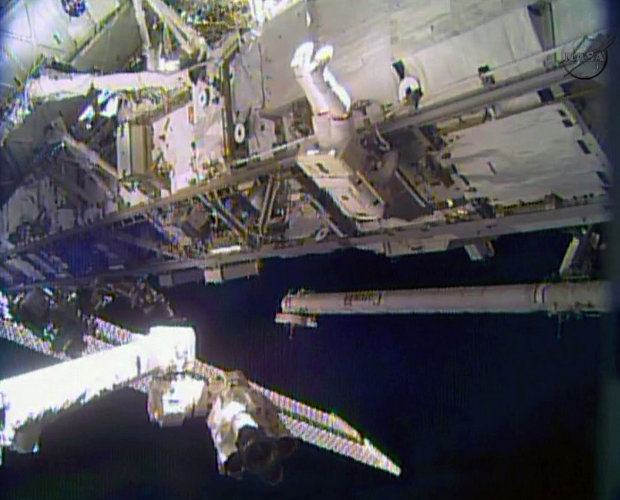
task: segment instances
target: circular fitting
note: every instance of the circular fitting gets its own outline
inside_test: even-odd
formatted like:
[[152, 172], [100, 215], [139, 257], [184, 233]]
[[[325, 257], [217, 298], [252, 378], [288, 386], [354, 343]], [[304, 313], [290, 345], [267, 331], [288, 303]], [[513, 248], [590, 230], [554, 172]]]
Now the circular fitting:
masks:
[[403, 101], [416, 93], [416, 92], [421, 93], [421, 86], [419, 80], [412, 76], [407, 76], [400, 82], [398, 90], [398, 95], [399, 101]]
[[245, 141], [246, 135], [245, 126], [241, 123], [236, 123], [234, 129], [234, 139], [237, 144], [241, 144]]

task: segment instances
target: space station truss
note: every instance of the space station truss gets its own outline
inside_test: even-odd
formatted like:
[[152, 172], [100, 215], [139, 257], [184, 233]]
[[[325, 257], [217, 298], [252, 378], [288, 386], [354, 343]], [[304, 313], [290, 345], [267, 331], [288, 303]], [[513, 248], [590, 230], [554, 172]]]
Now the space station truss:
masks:
[[[333, 414], [312, 407], [254, 383], [250, 382], [251, 387], [264, 395], [278, 408], [280, 420], [293, 436], [309, 444], [325, 449], [398, 476], [401, 472], [400, 468], [343, 419]], [[93, 335], [84, 335], [86, 347], [82, 355], [88, 355], [128, 343], [138, 335], [111, 323], [97, 318]], [[4, 319], [0, 324], [0, 337], [32, 350], [60, 360], [69, 360], [69, 356], [63, 352], [57, 352], [53, 350], [49, 341], [42, 340], [21, 324]], [[187, 373], [212, 384], [216, 379], [225, 377], [225, 371], [212, 365], [196, 360]], [[144, 393], [148, 393], [149, 378], [143, 378], [130, 383], [131, 387]]]

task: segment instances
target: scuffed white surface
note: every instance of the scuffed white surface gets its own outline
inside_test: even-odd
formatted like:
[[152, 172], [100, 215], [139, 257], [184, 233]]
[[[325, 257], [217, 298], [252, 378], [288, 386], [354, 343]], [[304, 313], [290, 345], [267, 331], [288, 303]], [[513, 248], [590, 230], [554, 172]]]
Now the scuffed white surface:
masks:
[[347, 112], [349, 112], [351, 108], [351, 99], [346, 89], [341, 85], [328, 67], [325, 67], [323, 75], [325, 80], [333, 91], [335, 93]]
[[66, 74], [52, 73], [29, 81], [26, 89], [28, 94], [31, 98], [44, 100], [56, 100], [84, 96], [92, 89], [103, 90], [110, 92], [123, 92], [138, 91], [148, 89], [161, 89], [170, 91], [188, 86], [190, 82], [186, 71], [170, 74], [155, 72], [117, 73], [106, 75], [78, 74], [80, 73]]
[[363, 221], [380, 219], [383, 215], [384, 205], [370, 189], [366, 182], [358, 184], [358, 180], [365, 180], [360, 176], [358, 177], [346, 162], [329, 154], [315, 154], [311, 155], [299, 155], [298, 160], [298, 165], [315, 183], [319, 187], [327, 191], [343, 213], [356, 220]]
[[[192, 88], [192, 100], [188, 104], [157, 120], [153, 125], [153, 158], [157, 158], [161, 155], [172, 168], [170, 176], [173, 193], [190, 185], [190, 181], [202, 179], [208, 166], [223, 161], [223, 138], [222, 105], [214, 103], [215, 92], [213, 88], [208, 88], [204, 83], [200, 82]], [[204, 97], [208, 94], [209, 98], [208, 105]]]
[[[198, 164], [218, 162], [222, 160], [224, 151], [222, 113], [223, 109], [221, 97], [219, 103], [215, 103], [215, 97], [219, 97], [217, 91], [212, 87], [208, 86], [205, 82], [199, 81], [192, 89], [192, 100], [195, 116], [195, 126], [193, 127], [192, 136], [196, 144], [196, 163]], [[207, 94], [211, 97], [207, 106], [206, 99]]]
[[[453, 139], [452, 161], [477, 190], [472, 196], [483, 197], [505, 204], [538, 200], [551, 193], [570, 199], [575, 195], [602, 194], [602, 185], [595, 171], [607, 169], [607, 160], [592, 136], [585, 135], [578, 123], [566, 128], [561, 121], [566, 118], [560, 115], [561, 109], [569, 119], [572, 115], [564, 104], [553, 104], [467, 129], [448, 135], [448, 140]], [[584, 154], [576, 140], [584, 140], [593, 154]], [[492, 172], [489, 161], [497, 173]]]
[[557, 44], [562, 44], [591, 33], [605, 28], [607, 24], [606, 17], [607, 10], [605, 0], [555, 0], [552, 4], [554, 23], [554, 31], [555, 39]]
[[191, 143], [193, 139], [193, 126], [190, 122], [188, 117], [190, 104], [174, 111], [170, 114], [162, 118], [153, 124], [153, 142], [154, 150], [153, 157], [156, 158], [161, 150], [165, 159], [173, 168], [173, 176], [171, 176], [173, 185], [173, 192], [189, 185], [189, 179], [195, 174], [192, 170], [192, 152]]
[[3, 46], [13, 57], [0, 60], [0, 81], [13, 86], [12, 78], [15, 74], [13, 70], [20, 67], [30, 67], [30, 64], [38, 54], [43, 53], [48, 56], [54, 56], [60, 60], [66, 60], [67, 56], [75, 52], [75, 48], [83, 43], [94, 34], [97, 25], [121, 5], [119, 0], [99, 0], [88, 3], [88, 14], [78, 18], [71, 18], [64, 12], [60, 1], [53, 0], [11, 2], [7, 12], [3, 13], [1, 41]]
[[258, 24], [261, 25], [265, 22], [273, 19], [289, 8], [301, 1], [302, 0], [250, 0], [250, 4], [253, 17]]
[[[480, 25], [473, 29], [407, 56], [405, 60], [409, 65], [409, 72], [420, 80], [425, 96], [425, 101], [429, 102], [433, 96], [440, 96], [444, 99], [456, 93], [480, 88], [481, 84], [477, 77], [477, 67], [488, 65], [491, 69], [502, 68], [501, 74], [502, 78], [512, 77], [542, 67], [540, 61], [525, 61], [529, 57], [541, 52], [541, 47], [530, 20], [527, 9], [523, 8], [509, 12], [498, 18]], [[515, 65], [518, 60], [524, 62]]]
[[[334, 45], [335, 55], [330, 67], [354, 100], [369, 99], [387, 103], [397, 100], [398, 78], [391, 65], [396, 59], [404, 59], [409, 72], [421, 80], [424, 95], [421, 106], [481, 87], [477, 72], [478, 67], [487, 64], [494, 68], [497, 81], [522, 74], [536, 68], [543, 69], [543, 58], [532, 57], [541, 53], [540, 44], [530, 21], [527, 8], [531, 1], [521, 0], [396, 1], [374, 0], [317, 0], [312, 3], [312, 24], [308, 27], [306, 23], [306, 4], [298, 4], [264, 25], [261, 36], [263, 79], [267, 110], [277, 110], [303, 96], [293, 85], [294, 74], [287, 74], [286, 61], [290, 61], [297, 45], [308, 40]], [[561, 44], [605, 27], [602, 0], [557, 0], [553, 4], [556, 43]]]
[[[422, 0], [398, 1], [372, 0], [318, 0], [312, 3], [312, 24], [307, 27], [305, 3], [296, 5], [263, 27], [263, 33], [259, 41], [262, 47], [265, 91], [268, 109], [278, 109], [302, 95], [292, 84], [293, 74], [287, 75], [285, 64], [292, 59], [295, 48], [304, 41], [314, 40], [318, 43], [328, 43], [334, 46], [335, 54], [331, 68], [354, 101], [360, 99], [374, 99], [384, 102], [395, 102], [397, 97], [398, 79], [391, 65], [397, 59], [410, 57], [421, 51], [467, 31], [518, 8], [524, 9], [529, 2], [522, 0], [460, 0], [456, 2], [447, 0], [429, 2]], [[459, 58], [465, 54], [480, 54], [495, 51], [494, 40], [485, 37], [481, 46], [462, 46], [454, 57]], [[438, 55], [435, 64], [445, 67], [453, 64], [453, 60], [442, 60]], [[469, 76], [477, 77], [477, 65], [469, 69]], [[518, 45], [530, 44], [522, 39], [515, 38]]]

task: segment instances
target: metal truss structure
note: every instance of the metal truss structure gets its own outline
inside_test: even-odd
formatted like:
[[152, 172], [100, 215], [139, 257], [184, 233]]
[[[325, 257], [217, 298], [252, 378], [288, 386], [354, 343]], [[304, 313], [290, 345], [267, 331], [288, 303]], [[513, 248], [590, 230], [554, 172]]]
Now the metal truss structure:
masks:
[[[473, 259], [492, 256], [492, 240], [506, 234], [600, 223], [609, 219], [609, 175], [599, 111], [605, 75], [576, 80], [563, 55], [568, 51], [606, 52], [604, 24], [599, 18], [568, 23], [582, 7], [572, 0], [533, 3], [514, 0], [500, 12], [492, 2], [478, 1], [482, 18], [474, 22], [458, 12], [421, 12], [419, 6], [389, 7], [371, 0], [361, 3], [347, 35], [327, 21], [340, 12], [336, 2], [211, 2], [208, 9], [190, 1], [101, 1], [82, 12], [63, 13], [59, 1], [12, 2], [3, 13], [5, 69], [14, 78], [4, 86], [2, 167], [3, 199], [0, 239], [0, 281], [6, 291], [42, 286], [87, 287], [96, 279], [108, 282], [154, 274], [162, 287], [193, 281], [216, 283], [257, 274], [261, 260], [357, 248], [392, 256], [465, 248]], [[431, 37], [415, 20], [420, 15], [446, 20]], [[409, 25], [422, 43], [405, 31], [389, 35], [397, 20]], [[368, 59], [378, 65], [374, 75], [357, 62]], [[366, 35], [360, 31], [366, 13], [373, 20]], [[48, 17], [50, 30], [37, 30], [39, 19]], [[301, 41], [331, 41], [314, 53], [315, 46]], [[505, 34], [519, 31], [520, 44]], [[497, 43], [477, 44], [482, 35]]]

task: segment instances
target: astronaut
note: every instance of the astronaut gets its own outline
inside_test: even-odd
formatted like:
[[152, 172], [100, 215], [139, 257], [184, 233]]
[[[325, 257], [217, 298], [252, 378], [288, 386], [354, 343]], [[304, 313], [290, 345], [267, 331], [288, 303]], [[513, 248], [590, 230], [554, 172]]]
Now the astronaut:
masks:
[[298, 47], [291, 62], [297, 81], [302, 88], [310, 104], [313, 115], [313, 127], [318, 140], [319, 147], [324, 150], [334, 149], [341, 152], [354, 133], [353, 123], [350, 112], [350, 98], [347, 92], [336, 80], [327, 65], [333, 56], [333, 46], [326, 45], [314, 52], [314, 42], [306, 42]]

